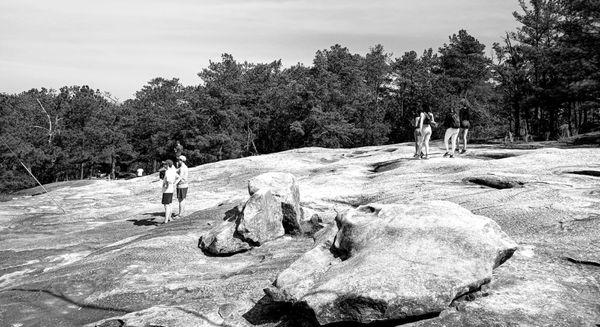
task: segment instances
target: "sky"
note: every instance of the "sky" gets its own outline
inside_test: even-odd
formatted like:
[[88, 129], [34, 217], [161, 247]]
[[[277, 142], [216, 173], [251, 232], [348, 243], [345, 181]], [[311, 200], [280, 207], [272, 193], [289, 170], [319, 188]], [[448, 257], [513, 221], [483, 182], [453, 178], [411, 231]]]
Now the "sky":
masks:
[[436, 50], [448, 41], [449, 36], [464, 28], [486, 46], [486, 54], [491, 55], [491, 45], [518, 26], [511, 13], [519, 8], [516, 0], [191, 0], [0, 0], [0, 93], [18, 93], [34, 88], [57, 88], [73, 85], [85, 85], [108, 92], [121, 101], [130, 98], [154, 77], [177, 78], [186, 86], [202, 83], [197, 74], [212, 61], [219, 61], [222, 53], [230, 53], [239, 62], [265, 63], [281, 59], [285, 68], [300, 63], [310, 66], [316, 51], [338, 44], [346, 47], [353, 53], [365, 54], [378, 43], [395, 58], [410, 50], [420, 53], [429, 47]]

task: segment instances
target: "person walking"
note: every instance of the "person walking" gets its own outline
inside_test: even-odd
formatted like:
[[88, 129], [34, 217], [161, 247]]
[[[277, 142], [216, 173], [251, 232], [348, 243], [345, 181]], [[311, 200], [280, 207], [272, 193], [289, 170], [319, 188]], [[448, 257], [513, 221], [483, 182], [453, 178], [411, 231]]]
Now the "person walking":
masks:
[[[460, 123], [459, 115], [457, 114], [455, 110], [451, 108], [447, 113], [444, 120], [444, 126], [446, 129], [444, 139], [444, 143], [446, 151], [443, 157], [448, 157], [453, 158], [456, 147], [457, 138], [459, 133]], [[451, 139], [451, 152], [449, 149], [449, 142]]]
[[[434, 116], [427, 105], [423, 105], [423, 108], [419, 116], [419, 129], [421, 136], [421, 140], [419, 148], [417, 152], [421, 154], [419, 158], [429, 159], [429, 143], [432, 133], [431, 125], [435, 123]], [[422, 153], [424, 147], [425, 151]]]
[[181, 154], [178, 158], [178, 165], [179, 167], [177, 171], [180, 178], [180, 180], [177, 186], [177, 197], [179, 204], [179, 212], [176, 216], [183, 217], [185, 206], [185, 201], [187, 196], [188, 186], [188, 168], [186, 164], [186, 157]]
[[167, 167], [163, 181], [163, 186], [162, 203], [165, 209], [165, 217], [164, 224], [168, 223], [171, 219], [172, 213], [172, 205], [173, 193], [175, 189], [175, 185], [179, 184], [180, 178], [173, 164], [173, 161], [169, 159], [170, 160], [166, 160], [166, 165]]
[[459, 112], [460, 126], [460, 132], [462, 132], [462, 135], [458, 142], [458, 148], [460, 148], [460, 140], [463, 139], [463, 149], [459, 152], [462, 154], [467, 151], [467, 140], [469, 128], [471, 127], [470, 118], [470, 104], [466, 98], [462, 98], [461, 101], [461, 108]]

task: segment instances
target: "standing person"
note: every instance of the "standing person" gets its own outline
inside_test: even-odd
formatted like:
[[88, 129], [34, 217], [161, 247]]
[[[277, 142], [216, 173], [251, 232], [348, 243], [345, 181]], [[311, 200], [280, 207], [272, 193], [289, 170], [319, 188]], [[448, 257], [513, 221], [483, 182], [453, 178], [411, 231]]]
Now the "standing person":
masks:
[[180, 181], [180, 178], [174, 166], [173, 167], [173, 163], [170, 159], [165, 161], [167, 167], [163, 181], [163, 188], [162, 203], [165, 209], [165, 218], [164, 223], [168, 223], [171, 219], [172, 211], [171, 205], [173, 197], [173, 193], [175, 189], [175, 185]]
[[177, 185], [177, 197], [179, 204], [179, 212], [177, 216], [182, 217], [185, 207], [185, 200], [187, 196], [188, 184], [188, 168], [186, 164], [186, 157], [181, 154], [178, 158], [179, 167], [177, 171], [180, 177], [180, 181]]
[[[431, 125], [435, 123], [434, 117], [432, 113], [427, 105], [424, 105], [419, 117], [419, 128], [421, 135], [421, 142], [417, 153], [421, 153], [421, 158], [425, 159], [429, 159], [429, 143], [432, 132]], [[422, 154], [423, 146], [425, 150], [424, 154]]]
[[[446, 115], [444, 122], [444, 126], [446, 129], [444, 139], [444, 143], [446, 151], [443, 157], [448, 157], [453, 158], [456, 147], [457, 138], [459, 133], [460, 123], [459, 115], [457, 114], [455, 110], [451, 108]], [[449, 151], [448, 145], [450, 138], [452, 144], [451, 151]]]
[[[461, 108], [459, 112], [460, 120], [460, 131], [462, 132], [463, 148], [460, 152], [462, 154], [467, 151], [467, 138], [469, 129], [471, 125], [470, 122], [470, 105], [467, 99], [463, 98], [461, 101]], [[458, 146], [460, 149], [460, 138], [458, 142]]]
[[181, 156], [183, 153], [183, 147], [178, 140], [176, 143], [176, 146], [174, 147], [175, 157], [177, 161], [180, 155]]
[[415, 153], [413, 157], [415, 158], [419, 157], [422, 153], [419, 153], [419, 146], [421, 142], [421, 133], [419, 127], [420, 115], [416, 116], [413, 123], [414, 131], [415, 149]]

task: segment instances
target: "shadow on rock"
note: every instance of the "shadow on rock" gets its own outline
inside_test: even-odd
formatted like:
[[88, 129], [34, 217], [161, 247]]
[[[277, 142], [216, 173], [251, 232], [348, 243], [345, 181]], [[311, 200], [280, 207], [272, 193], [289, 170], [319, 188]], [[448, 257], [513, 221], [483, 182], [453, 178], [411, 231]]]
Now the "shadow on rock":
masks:
[[138, 226], [156, 226], [161, 224], [161, 222], [156, 221], [155, 218], [148, 218], [144, 219], [130, 219], [126, 221], [131, 222], [133, 222], [133, 225]]
[[519, 156], [521, 154], [513, 153], [478, 153], [480, 154], [472, 155], [467, 155], [467, 157], [485, 160], [495, 160], [508, 158], [515, 157]]
[[413, 316], [403, 319], [399, 319], [380, 321], [374, 321], [369, 323], [347, 322], [339, 322], [323, 325], [323, 327], [363, 327], [367, 326], [372, 327], [393, 327], [411, 323], [419, 322], [419, 321], [437, 318], [441, 313], [431, 313], [428, 314]]
[[395, 319], [391, 320], [375, 321], [368, 323], [361, 323], [353, 321], [343, 321], [322, 325], [319, 324], [312, 310], [302, 303], [298, 303], [294, 304], [286, 302], [279, 302], [273, 301], [269, 296], [265, 296], [256, 303], [254, 307], [242, 316], [252, 325], [260, 325], [272, 323], [277, 323], [276, 327], [316, 327], [320, 326], [327, 327], [363, 327], [367, 326], [374, 327], [391, 327], [439, 317], [439, 313], [433, 313], [409, 317], [404, 319]]
[[242, 315], [251, 325], [261, 325], [271, 323], [278, 323], [276, 327], [315, 327], [319, 326], [313, 312], [304, 306], [296, 305], [286, 302], [281, 302], [273, 301], [269, 296], [265, 295], [247, 312]]
[[372, 169], [370, 171], [374, 173], [377, 173], [384, 172], [400, 168], [405, 160], [401, 159], [394, 159], [396, 160], [391, 160], [383, 162], [379, 162], [372, 165]]
[[463, 181], [466, 183], [471, 183], [496, 189], [522, 188], [525, 183], [524, 182], [505, 177], [489, 175], [487, 176], [480, 176], [465, 178]]

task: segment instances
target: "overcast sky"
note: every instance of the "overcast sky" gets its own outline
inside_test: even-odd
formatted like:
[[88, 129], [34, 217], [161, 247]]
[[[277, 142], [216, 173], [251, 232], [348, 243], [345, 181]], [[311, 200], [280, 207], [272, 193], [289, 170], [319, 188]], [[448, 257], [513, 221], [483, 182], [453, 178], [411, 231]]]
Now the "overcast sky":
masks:
[[349, 48], [352, 53], [366, 54], [371, 46], [381, 44], [397, 58], [409, 50], [421, 51], [431, 47], [436, 50], [448, 41], [448, 36], [463, 28], [487, 45], [486, 52], [490, 55], [490, 45], [517, 26], [511, 13], [518, 8], [518, 0], [266, 0], [47, 0], [0, 0], [0, 92], [16, 93], [33, 88], [59, 88], [66, 85], [87, 85], [110, 93], [122, 100], [133, 97], [135, 92], [154, 77], [179, 78], [186, 86], [200, 83], [196, 74], [208, 65], [209, 60], [218, 61], [222, 53], [231, 53], [237, 61], [264, 62], [282, 59], [285, 68], [300, 62], [310, 66], [316, 51], [338, 43]]

